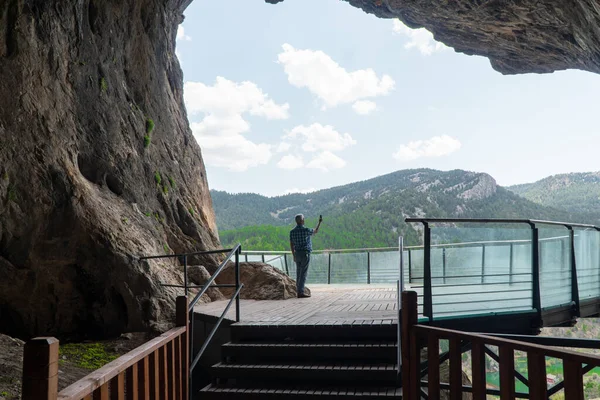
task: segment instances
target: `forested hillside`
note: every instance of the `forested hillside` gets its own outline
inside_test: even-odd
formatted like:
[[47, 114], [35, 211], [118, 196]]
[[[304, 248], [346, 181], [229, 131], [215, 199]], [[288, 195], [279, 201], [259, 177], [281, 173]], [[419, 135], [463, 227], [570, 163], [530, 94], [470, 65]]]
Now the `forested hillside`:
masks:
[[511, 186], [508, 189], [527, 199], [542, 205], [563, 209], [573, 212], [589, 214], [591, 219], [600, 220], [600, 172], [593, 172], [591, 173], [574, 173], [557, 175], [551, 176], [536, 182], [527, 184]]
[[397, 246], [398, 236], [403, 235], [408, 244], [418, 244], [420, 236], [413, 225], [403, 222], [408, 217], [517, 218], [534, 218], [556, 220], [584, 221], [581, 215], [541, 206], [518, 196], [496, 184], [493, 178], [486, 174], [457, 170], [445, 172], [427, 169], [399, 171], [368, 180], [306, 194], [294, 194], [270, 198], [254, 194], [229, 194], [218, 191], [212, 192], [214, 206], [223, 245], [241, 242], [246, 250], [283, 250], [289, 248], [288, 235], [290, 228], [294, 226], [293, 217], [300, 212], [307, 215], [307, 226], [315, 226], [319, 214], [323, 215], [325, 220], [322, 230], [314, 243], [316, 249], [375, 247]]

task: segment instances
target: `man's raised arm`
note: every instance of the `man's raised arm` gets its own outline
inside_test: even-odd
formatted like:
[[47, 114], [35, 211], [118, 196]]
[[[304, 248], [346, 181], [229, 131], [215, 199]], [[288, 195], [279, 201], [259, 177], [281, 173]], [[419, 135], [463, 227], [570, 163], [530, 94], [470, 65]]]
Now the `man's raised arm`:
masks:
[[317, 234], [318, 232], [323, 219], [321, 215], [320, 214], [318, 224], [316, 228], [314, 230], [314, 234]]

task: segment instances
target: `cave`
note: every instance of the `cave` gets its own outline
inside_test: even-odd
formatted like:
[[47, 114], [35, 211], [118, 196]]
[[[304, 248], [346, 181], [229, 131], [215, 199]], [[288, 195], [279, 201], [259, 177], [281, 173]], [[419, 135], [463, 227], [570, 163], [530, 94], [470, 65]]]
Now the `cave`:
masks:
[[[0, 331], [25, 338], [37, 335], [112, 335], [127, 331], [161, 329], [161, 322], [172, 318], [175, 291], [161, 287], [160, 282], [176, 283], [181, 278], [171, 264], [138, 260], [140, 256], [163, 253], [166, 246], [179, 253], [220, 247], [201, 150], [190, 131], [183, 100], [183, 76], [175, 51], [176, 31], [191, 0], [4, 0], [0, 1], [0, 207]], [[380, 18], [398, 18], [412, 28], [426, 27], [436, 39], [464, 54], [486, 56], [494, 69], [503, 74], [546, 73], [566, 69], [579, 69], [596, 73], [600, 71], [600, 6], [593, 0], [550, 1], [452, 0], [344, 0]], [[199, 261], [210, 266], [219, 261], [209, 256]], [[164, 189], [172, 178], [178, 185]], [[281, 0], [264, 0], [276, 6]]]

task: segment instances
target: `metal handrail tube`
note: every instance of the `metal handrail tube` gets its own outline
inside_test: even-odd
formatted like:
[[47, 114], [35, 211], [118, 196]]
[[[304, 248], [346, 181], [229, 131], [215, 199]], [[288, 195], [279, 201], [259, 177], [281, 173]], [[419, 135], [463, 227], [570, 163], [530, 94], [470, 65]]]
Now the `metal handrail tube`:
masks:
[[190, 375], [199, 361], [201, 357], [211, 341], [232, 304], [234, 300], [238, 298], [239, 294], [242, 289], [244, 285], [240, 283], [240, 287], [236, 291], [232, 298], [231, 298], [223, 312], [207, 338], [204, 342], [203, 346], [195, 357], [190, 367]]
[[175, 258], [187, 256], [207, 255], [216, 254], [220, 254], [224, 253], [231, 252], [240, 247], [239, 243], [235, 248], [231, 249], [210, 250], [190, 253], [172, 254], [165, 255], [145, 256], [139, 258], [139, 260], [157, 259], [162, 258]]
[[405, 222], [409, 223], [413, 222], [424, 223], [493, 223], [516, 224], [528, 224], [532, 227], [536, 224], [562, 226], [566, 227], [569, 226], [573, 227], [594, 229], [600, 232], [600, 227], [590, 224], [572, 223], [552, 221], [529, 219], [504, 219], [500, 218], [496, 219], [474, 218], [473, 219], [469, 218], [406, 218]]
[[231, 249], [226, 258], [215, 272], [210, 278], [204, 285], [203, 289], [198, 293], [190, 303], [189, 307], [189, 311], [192, 312], [195, 305], [199, 300], [203, 294], [207, 291], [220, 273], [225, 267], [230, 260], [232, 256], [236, 254], [241, 247], [241, 245], [239, 244], [232, 249]]

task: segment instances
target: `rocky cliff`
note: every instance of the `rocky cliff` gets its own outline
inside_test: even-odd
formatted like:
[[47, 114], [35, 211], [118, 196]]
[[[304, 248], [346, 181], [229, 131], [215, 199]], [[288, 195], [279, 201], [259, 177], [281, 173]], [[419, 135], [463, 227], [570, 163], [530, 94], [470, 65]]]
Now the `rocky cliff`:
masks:
[[[166, 291], [157, 284], [161, 281], [177, 282], [182, 277], [170, 263], [141, 263], [137, 256], [219, 247], [213, 210], [200, 149], [189, 130], [182, 95], [182, 74], [174, 50], [177, 26], [189, 1], [173, 0], [0, 0], [0, 331], [18, 336], [82, 333], [102, 335], [145, 328], [166, 316], [162, 313], [173, 308], [174, 291]], [[207, 258], [198, 262], [209, 264], [215, 261]]]
[[[458, 51], [470, 55], [481, 55], [489, 58], [494, 69], [505, 74], [532, 73], [544, 73], [571, 68], [600, 73], [600, 4], [595, 0], [415, 0], [345, 0], [354, 6], [382, 18], [398, 18], [411, 28], [424, 27], [433, 33], [435, 38]], [[284, 0], [264, 0], [274, 4]]]

